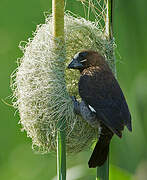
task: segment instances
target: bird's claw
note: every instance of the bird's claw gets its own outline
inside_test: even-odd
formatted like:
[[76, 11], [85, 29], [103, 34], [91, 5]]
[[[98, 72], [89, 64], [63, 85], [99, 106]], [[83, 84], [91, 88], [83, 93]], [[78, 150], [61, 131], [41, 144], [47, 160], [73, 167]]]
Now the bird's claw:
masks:
[[76, 98], [75, 96], [71, 96], [71, 98], [73, 102], [74, 107], [74, 111], [76, 114], [80, 114], [80, 110], [79, 103]]
[[75, 96], [71, 96], [72, 101], [75, 102], [77, 101]]

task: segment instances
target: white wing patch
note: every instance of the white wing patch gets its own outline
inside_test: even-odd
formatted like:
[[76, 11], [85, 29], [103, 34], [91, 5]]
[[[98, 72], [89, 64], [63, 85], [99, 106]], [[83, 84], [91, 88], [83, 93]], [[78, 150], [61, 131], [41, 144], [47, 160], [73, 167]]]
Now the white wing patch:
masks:
[[84, 59], [79, 62], [84, 62], [88, 60], [86, 59]]
[[88, 105], [91, 111], [96, 113], [96, 112], [94, 108], [92, 106]]

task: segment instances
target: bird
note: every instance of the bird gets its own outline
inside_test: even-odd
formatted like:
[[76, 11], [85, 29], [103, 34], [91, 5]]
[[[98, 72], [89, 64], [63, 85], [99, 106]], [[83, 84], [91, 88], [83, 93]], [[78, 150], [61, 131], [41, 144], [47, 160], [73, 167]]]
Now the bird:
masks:
[[78, 85], [79, 94], [81, 98], [81, 102], [78, 102], [73, 95], [72, 98], [74, 105], [74, 109], [75, 113], [80, 115], [90, 124], [94, 127], [99, 127], [99, 137], [91, 156], [88, 162], [89, 168], [94, 168], [98, 166], [102, 166], [107, 159], [109, 151], [110, 142], [114, 134], [121, 138], [125, 125], [131, 133], [132, 129], [131, 116], [126, 100], [118, 82], [115, 77], [106, 60], [99, 52], [91, 50], [83, 50], [74, 55], [72, 61], [68, 64], [67, 68], [71, 69], [80, 70], [80, 77]]

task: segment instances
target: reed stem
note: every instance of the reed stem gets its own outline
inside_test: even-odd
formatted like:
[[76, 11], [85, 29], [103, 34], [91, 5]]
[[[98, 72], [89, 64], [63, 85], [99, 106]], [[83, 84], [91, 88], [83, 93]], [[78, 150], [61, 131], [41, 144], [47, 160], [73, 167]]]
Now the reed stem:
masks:
[[97, 175], [96, 180], [109, 180], [109, 155], [108, 157], [104, 164], [103, 165], [103, 166], [97, 168]]
[[[61, 120], [58, 124], [58, 129], [59, 129], [57, 133], [57, 179], [60, 180], [66, 180], [66, 134], [65, 129], [66, 123]], [[52, 0], [52, 6], [53, 24], [53, 34], [54, 38], [59, 40], [61, 41], [60, 45], [64, 48], [64, 0]], [[58, 48], [59, 44], [55, 42], [55, 49], [59, 50], [58, 49]], [[58, 52], [58, 56], [64, 56], [64, 54], [63, 53], [59, 54]], [[60, 47], [59, 47], [60, 50], [62, 48]]]
[[[113, 0], [107, 0], [106, 8], [107, 10], [105, 24], [105, 31], [106, 35], [110, 41], [113, 40], [113, 8], [114, 8], [113, 4], [114, 6], [113, 2], [114, 4]], [[103, 165], [104, 166], [98, 167], [97, 168], [97, 173], [96, 180], [109, 180], [109, 154], [106, 161]], [[113, 72], [115, 72], [115, 59], [114, 61]], [[114, 58], [114, 53], [112, 50], [112, 55]]]

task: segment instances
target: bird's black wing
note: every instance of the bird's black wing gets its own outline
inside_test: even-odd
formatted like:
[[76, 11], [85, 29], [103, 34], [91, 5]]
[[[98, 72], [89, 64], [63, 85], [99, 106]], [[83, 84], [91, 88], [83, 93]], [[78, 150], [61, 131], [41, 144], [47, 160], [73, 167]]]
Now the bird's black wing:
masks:
[[110, 129], [116, 134], [117, 134], [120, 138], [122, 134], [121, 132], [124, 128], [125, 124], [130, 131], [132, 130], [131, 125], [131, 117], [125, 98], [121, 89], [117, 81], [113, 75], [112, 72], [104, 71], [97, 71], [97, 70], [93, 73], [85, 73], [80, 77], [79, 86], [79, 93], [82, 99], [96, 111], [96, 114], [99, 120], [100, 120]]

